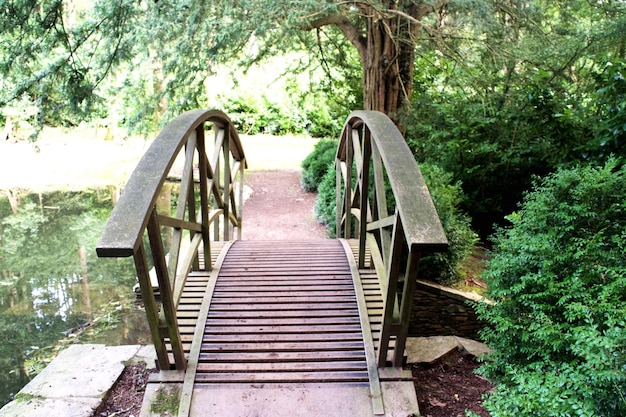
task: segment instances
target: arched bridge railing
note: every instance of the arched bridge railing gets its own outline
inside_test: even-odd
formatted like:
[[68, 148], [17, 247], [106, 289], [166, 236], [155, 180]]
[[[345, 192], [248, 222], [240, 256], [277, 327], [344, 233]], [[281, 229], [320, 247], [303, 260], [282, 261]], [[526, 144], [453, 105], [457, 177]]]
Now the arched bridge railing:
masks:
[[[176, 311], [189, 272], [193, 269], [211, 270], [211, 240], [230, 240], [236, 227], [239, 239], [242, 229], [243, 177], [246, 161], [239, 137], [230, 120], [224, 113], [214, 110], [195, 110], [183, 114], [171, 121], [156, 138], [140, 161], [125, 187], [122, 195], [111, 215], [96, 249], [99, 257], [124, 257], [133, 256], [141, 292], [160, 369], [185, 369], [186, 361], [176, 317]], [[157, 305], [150, 276], [155, 274], [158, 284], [162, 309]], [[169, 341], [175, 362], [170, 363], [166, 346]], [[213, 131], [214, 141], [207, 141], [205, 135]]]
[[349, 116], [342, 133], [336, 157], [337, 185], [337, 237], [359, 238], [359, 268], [365, 267], [367, 247], [381, 287], [384, 301], [382, 326], [377, 351], [378, 368], [387, 366], [391, 338], [395, 338], [395, 344], [391, 360], [394, 367], [402, 366], [403, 357], [420, 257], [423, 253], [446, 250], [448, 243], [428, 190], [415, 160], [403, 137], [391, 120], [382, 113], [371, 111], [355, 111]]

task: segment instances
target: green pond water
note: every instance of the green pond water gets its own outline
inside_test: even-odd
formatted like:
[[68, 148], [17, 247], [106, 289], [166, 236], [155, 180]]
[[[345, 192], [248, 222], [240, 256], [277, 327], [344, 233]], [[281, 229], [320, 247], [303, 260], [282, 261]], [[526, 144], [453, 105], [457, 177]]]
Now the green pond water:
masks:
[[111, 345], [151, 343], [145, 315], [135, 300], [133, 289], [136, 281], [132, 258], [116, 259], [96, 257], [95, 247], [113, 206], [109, 190], [89, 190], [80, 192], [56, 192], [41, 194], [12, 193], [10, 199], [5, 192], [0, 197], [0, 406], [6, 404], [52, 358], [59, 348], [70, 343], [100, 343]]

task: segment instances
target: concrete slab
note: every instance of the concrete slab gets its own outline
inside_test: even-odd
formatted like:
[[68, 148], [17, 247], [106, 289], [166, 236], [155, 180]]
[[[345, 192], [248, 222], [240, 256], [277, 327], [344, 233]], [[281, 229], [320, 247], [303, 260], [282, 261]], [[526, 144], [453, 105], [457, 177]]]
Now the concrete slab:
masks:
[[179, 404], [180, 398], [180, 394], [182, 390], [183, 383], [149, 383], [146, 387], [144, 394], [141, 411], [139, 417], [173, 416], [177, 415], [177, 410], [173, 410], [169, 413], [160, 413], [153, 411], [153, 404], [155, 404], [158, 393], [158, 391], [162, 391], [167, 396], [173, 396], [173, 401], [177, 404]]
[[466, 338], [456, 337], [456, 338], [460, 345], [462, 349], [469, 353], [478, 358], [490, 352], [491, 351], [488, 346], [480, 342]]
[[129, 362], [140, 349], [137, 345], [108, 347], [103, 345], [72, 345], [61, 353], [38, 375], [21, 390], [23, 394], [46, 398], [93, 397], [100, 398], [104, 396], [119, 377], [125, 366], [124, 362]]
[[[141, 346], [137, 345], [108, 347], [104, 345], [86, 344], [84, 345], [72, 345], [62, 352], [39, 374], [22, 389], [14, 401], [8, 404], [0, 410], [0, 417], [29, 416], [42, 416], [91, 417], [119, 377], [124, 369], [126, 363], [130, 362], [140, 350]], [[149, 350], [144, 353], [149, 356]]]
[[132, 359], [132, 363], [145, 363], [147, 369], [156, 369], [156, 351], [153, 345], [145, 345], [140, 347], [138, 351]]
[[53, 416], [66, 417], [91, 417], [102, 401], [97, 398], [83, 398], [61, 399], [32, 398], [30, 399], [22, 398], [11, 402], [5, 406], [0, 410], [0, 416], [7, 417], [49, 417]]
[[[237, 385], [204, 386], [194, 389], [190, 417], [341, 417], [354, 416], [363, 417], [374, 417], [369, 387], [362, 385], [327, 384], [254, 385], [241, 384]], [[386, 417], [407, 417], [413, 415], [420, 415], [413, 384], [409, 381], [381, 383]], [[149, 411], [150, 404], [160, 384], [151, 384], [145, 394], [141, 417], [155, 417], [159, 415]]]
[[455, 336], [433, 336], [431, 337], [407, 338], [406, 347], [408, 358], [408, 363], [433, 363], [450, 352], [455, 349], [462, 349], [475, 356], [479, 357], [489, 352], [489, 348], [484, 344], [470, 339], [462, 338]]
[[454, 337], [450, 336], [434, 336], [430, 337], [408, 338], [406, 343], [407, 359], [408, 363], [432, 363], [449, 353], [451, 351], [458, 348], [458, 343]]

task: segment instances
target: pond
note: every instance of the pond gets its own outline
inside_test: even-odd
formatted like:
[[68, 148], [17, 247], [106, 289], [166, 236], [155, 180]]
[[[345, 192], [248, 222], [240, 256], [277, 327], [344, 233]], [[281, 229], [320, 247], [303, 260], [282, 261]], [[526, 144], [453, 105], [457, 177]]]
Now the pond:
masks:
[[133, 287], [136, 281], [132, 258], [117, 259], [96, 257], [95, 247], [113, 206], [112, 193], [107, 188], [77, 192], [53, 192], [42, 194], [23, 194], [13, 191], [0, 196], [0, 330], [3, 339], [0, 345], [0, 406], [6, 404], [54, 355], [59, 348], [69, 343], [100, 343], [111, 345], [151, 343], [145, 314], [136, 302]]

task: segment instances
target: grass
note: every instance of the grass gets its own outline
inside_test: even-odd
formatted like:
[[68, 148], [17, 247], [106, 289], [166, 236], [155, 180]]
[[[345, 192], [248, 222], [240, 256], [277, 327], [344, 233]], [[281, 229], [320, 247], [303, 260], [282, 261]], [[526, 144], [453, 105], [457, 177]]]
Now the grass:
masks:
[[254, 171], [271, 170], [287, 170], [300, 169], [301, 161], [312, 151], [317, 139], [299, 136], [245, 135], [241, 135], [242, 144], [248, 161], [249, 169]]
[[[140, 137], [120, 138], [113, 140], [105, 140], [106, 130], [84, 127], [76, 129], [46, 128], [38, 141], [32, 144], [22, 140], [15, 144], [0, 140], [0, 190], [13, 189], [26, 189], [36, 192], [51, 190], [78, 190], [90, 187], [97, 187], [124, 184], [152, 141]], [[299, 136], [241, 135], [241, 139], [250, 170], [287, 170], [300, 169], [301, 162], [312, 150], [317, 139]]]

